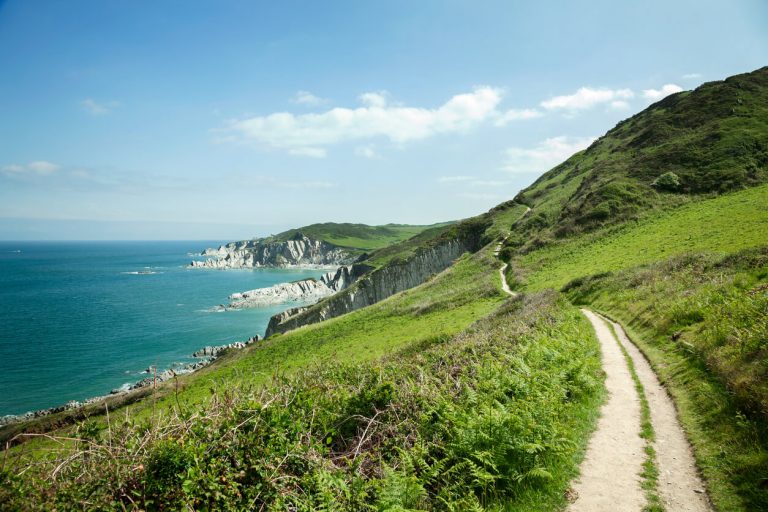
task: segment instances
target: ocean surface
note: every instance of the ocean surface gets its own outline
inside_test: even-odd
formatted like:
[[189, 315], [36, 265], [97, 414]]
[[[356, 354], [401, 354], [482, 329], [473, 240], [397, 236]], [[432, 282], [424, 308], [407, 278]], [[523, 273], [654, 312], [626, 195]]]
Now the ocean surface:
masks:
[[175, 242], [0, 242], [0, 415], [17, 414], [109, 393], [113, 389], [147, 376], [140, 373], [152, 364], [163, 370], [176, 362], [192, 362], [192, 352], [206, 345], [219, 345], [244, 340], [255, 334], [263, 335], [270, 316], [296, 303], [244, 310], [217, 312], [216, 306], [227, 303], [229, 294], [309, 277], [319, 277], [325, 271], [280, 269], [238, 270], [186, 269], [191, 259], [203, 259], [189, 255], [221, 243], [212, 241]]

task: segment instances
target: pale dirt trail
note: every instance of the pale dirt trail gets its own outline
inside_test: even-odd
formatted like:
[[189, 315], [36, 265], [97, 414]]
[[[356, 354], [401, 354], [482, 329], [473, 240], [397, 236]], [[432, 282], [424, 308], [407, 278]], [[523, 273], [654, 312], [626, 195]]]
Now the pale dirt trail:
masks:
[[597, 428], [588, 445], [586, 456], [580, 467], [580, 475], [572, 486], [576, 499], [567, 510], [574, 512], [598, 512], [602, 511], [619, 512], [640, 512], [647, 501], [640, 486], [642, 466], [644, 459], [644, 441], [640, 436], [640, 424], [641, 416], [640, 401], [624, 357], [617, 343], [606, 324], [591, 311], [582, 310], [594, 327], [601, 347], [604, 370], [606, 374], [605, 384], [609, 395], [607, 402], [602, 406]]
[[[517, 294], [510, 289], [506, 280], [505, 274], [508, 264], [505, 263], [499, 270], [500, 278], [503, 291], [507, 294], [511, 296], [516, 296]], [[507, 239], [506, 235], [497, 245], [494, 251], [494, 256], [498, 258], [504, 241]]]
[[711, 510], [704, 489], [704, 485], [698, 473], [690, 445], [678, 420], [674, 403], [662, 385], [645, 357], [626, 335], [623, 329], [618, 323], [612, 322], [619, 339], [633, 360], [636, 372], [643, 385], [650, 410], [651, 420], [655, 433], [656, 462], [659, 471], [658, 492], [667, 511], [672, 512], [705, 512]]

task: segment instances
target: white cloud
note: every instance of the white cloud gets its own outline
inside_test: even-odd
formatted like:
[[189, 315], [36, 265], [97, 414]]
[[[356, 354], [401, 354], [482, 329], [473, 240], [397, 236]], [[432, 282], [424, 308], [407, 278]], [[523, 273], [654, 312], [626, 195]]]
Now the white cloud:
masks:
[[496, 114], [496, 108], [501, 100], [501, 90], [490, 87], [478, 87], [472, 92], [454, 96], [442, 105], [433, 109], [389, 105], [382, 93], [367, 93], [361, 96], [364, 106], [356, 108], [334, 108], [321, 113], [296, 114], [282, 112], [230, 121], [229, 129], [242, 138], [280, 149], [313, 148], [349, 141], [385, 137], [396, 143], [401, 143], [428, 138], [439, 134], [466, 132]]
[[101, 115], [109, 114], [112, 110], [120, 105], [120, 103], [115, 101], [103, 102], [98, 102], [92, 99], [88, 98], [80, 102], [81, 106], [89, 113], [96, 116]]
[[665, 84], [659, 89], [649, 89], [643, 90], [643, 97], [649, 99], [653, 101], [659, 100], [671, 94], [683, 91], [683, 88], [675, 84]]
[[611, 89], [603, 88], [597, 89], [586, 87], [582, 87], [573, 94], [569, 95], [557, 96], [545, 101], [541, 102], [541, 106], [548, 110], [568, 110], [572, 111], [588, 109], [598, 104], [630, 99], [634, 97], [633, 91], [629, 89]]
[[623, 100], [615, 100], [610, 103], [610, 107], [615, 110], [624, 110], [629, 109], [630, 106], [629, 103]]
[[304, 105], [309, 106], [318, 106], [329, 102], [327, 99], [316, 96], [310, 92], [302, 90], [299, 90], [295, 95], [291, 101], [296, 104]]
[[495, 126], [502, 127], [511, 122], [521, 120], [526, 120], [538, 118], [543, 116], [543, 113], [535, 109], [510, 109], [500, 115], [495, 122]]
[[369, 92], [361, 94], [359, 97], [360, 102], [364, 105], [368, 107], [375, 107], [382, 108], [386, 107], [388, 101], [387, 100], [389, 93], [385, 91], [380, 91], [376, 92]]
[[12, 175], [35, 174], [45, 176], [55, 173], [60, 167], [59, 165], [45, 161], [34, 161], [25, 165], [17, 164], [12, 164], [4, 166], [0, 170], [7, 175]]
[[373, 146], [369, 145], [367, 146], [360, 146], [355, 149], [355, 154], [358, 156], [370, 159], [377, 159], [382, 157], [378, 154]]
[[698, 73], [689, 73], [682, 75], [683, 80], [684, 79], [697, 79], [702, 78], [702, 74]]
[[289, 153], [293, 155], [310, 157], [313, 158], [324, 158], [327, 156], [327, 152], [324, 148], [306, 147], [300, 147], [296, 148], [289, 149]]
[[450, 183], [470, 181], [475, 178], [471, 176], [457, 175], [459, 176], [443, 176], [439, 177], [437, 181], [440, 183]]
[[574, 137], [561, 136], [547, 139], [532, 148], [525, 148], [515, 147], [509, 148], [505, 151], [506, 159], [502, 169], [512, 173], [540, 173], [546, 171], [565, 160], [573, 154], [588, 147], [596, 139], [591, 137], [576, 138]]

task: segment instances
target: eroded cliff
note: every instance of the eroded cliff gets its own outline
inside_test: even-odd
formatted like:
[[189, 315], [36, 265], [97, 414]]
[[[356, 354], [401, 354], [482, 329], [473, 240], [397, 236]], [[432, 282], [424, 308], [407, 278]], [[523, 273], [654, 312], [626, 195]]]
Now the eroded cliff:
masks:
[[272, 267], [311, 267], [338, 266], [350, 264], [355, 260], [356, 255], [345, 249], [321, 240], [313, 239], [301, 233], [297, 232], [290, 240], [282, 241], [273, 241], [269, 239], [258, 239], [234, 242], [221, 246], [217, 249], [213, 248], [206, 249], [201, 255], [209, 258], [203, 261], [192, 261], [189, 266], [197, 268], [249, 268]]

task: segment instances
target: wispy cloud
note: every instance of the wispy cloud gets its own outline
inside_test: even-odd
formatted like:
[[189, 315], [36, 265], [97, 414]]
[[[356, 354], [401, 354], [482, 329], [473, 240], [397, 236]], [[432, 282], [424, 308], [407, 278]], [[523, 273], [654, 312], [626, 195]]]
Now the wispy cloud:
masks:
[[618, 89], [598, 88], [582, 87], [572, 94], [568, 95], [556, 96], [552, 98], [541, 102], [540, 106], [547, 110], [560, 110], [575, 111], [588, 109], [600, 104], [604, 104], [619, 101], [623, 101], [634, 97], [634, 92], [629, 89]]
[[560, 137], [549, 138], [541, 142], [532, 148], [510, 147], [505, 152], [505, 160], [502, 169], [511, 173], [541, 173], [564, 161], [573, 154], [586, 148], [596, 139], [592, 137], [576, 137], [558, 136]]
[[360, 98], [362, 106], [355, 108], [334, 108], [321, 113], [297, 114], [282, 112], [231, 121], [228, 129], [240, 139], [254, 141], [277, 149], [315, 148], [344, 142], [384, 137], [396, 143], [401, 143], [428, 138], [439, 134], [467, 132], [484, 121], [494, 116], [502, 95], [500, 89], [485, 86], [475, 88], [472, 92], [456, 95], [440, 106], [434, 109], [391, 105], [381, 92], [363, 94]]
[[360, 146], [355, 149], [355, 154], [361, 157], [371, 159], [378, 159], [382, 157], [375, 149], [371, 144], [366, 146]]
[[688, 80], [693, 79], [697, 79], [702, 78], [702, 74], [698, 73], [689, 73], [682, 75], [682, 79], [686, 79]]
[[294, 96], [291, 101], [296, 104], [310, 106], [318, 106], [323, 105], [328, 103], [330, 101], [328, 99], [319, 97], [315, 95], [308, 91], [300, 90]]
[[7, 175], [33, 175], [46, 176], [51, 175], [60, 169], [59, 165], [46, 161], [33, 161], [26, 164], [10, 164], [0, 168], [0, 171]]
[[92, 115], [97, 116], [109, 114], [111, 111], [120, 106], [120, 103], [116, 101], [100, 102], [99, 102], [90, 98], [80, 101], [82, 108]]
[[643, 97], [650, 100], [655, 101], [659, 100], [671, 94], [683, 91], [683, 88], [675, 84], [665, 84], [659, 89], [649, 89], [643, 90]]
[[496, 126], [501, 127], [505, 126], [511, 122], [524, 120], [528, 120], [542, 117], [544, 114], [540, 111], [536, 109], [511, 109], [501, 113], [494, 123]]
[[300, 147], [296, 148], [289, 149], [289, 153], [293, 155], [310, 157], [313, 158], [324, 158], [327, 156], [327, 152], [325, 148], [305, 147]]

